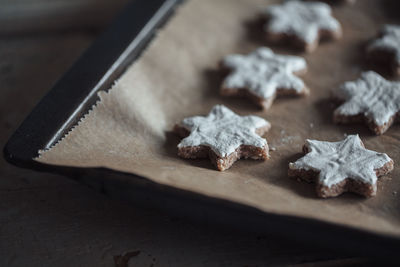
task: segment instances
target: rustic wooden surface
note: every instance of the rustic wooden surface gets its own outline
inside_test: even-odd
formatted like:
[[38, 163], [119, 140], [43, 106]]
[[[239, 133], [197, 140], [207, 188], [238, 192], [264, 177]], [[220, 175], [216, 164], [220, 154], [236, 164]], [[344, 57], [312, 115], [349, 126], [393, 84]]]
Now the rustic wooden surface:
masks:
[[[198, 224], [179, 218], [171, 217], [159, 211], [147, 210], [110, 199], [62, 176], [41, 173], [15, 168], [0, 158], [0, 266], [263, 266], [281, 264], [317, 265], [326, 266], [365, 264], [367, 260], [340, 255], [318, 248], [306, 248], [300, 245], [268, 236], [238, 232], [234, 230]], [[67, 0], [1, 0], [0, 8], [0, 146], [3, 147], [8, 137], [41, 97], [94, 39], [112, 17], [127, 1]]]
[[48, 32], [49, 31], [56, 31], [58, 32], [67, 30], [72, 31], [86, 30], [103, 26], [113, 17], [115, 13], [123, 7], [129, 0], [0, 0], [0, 34], [5, 35], [10, 35]]

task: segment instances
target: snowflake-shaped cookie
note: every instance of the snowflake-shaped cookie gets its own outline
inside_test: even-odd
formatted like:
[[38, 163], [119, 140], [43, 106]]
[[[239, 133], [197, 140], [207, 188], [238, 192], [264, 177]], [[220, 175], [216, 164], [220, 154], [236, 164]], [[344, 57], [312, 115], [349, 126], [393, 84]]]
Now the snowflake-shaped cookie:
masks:
[[376, 195], [377, 188], [376, 184], [378, 177], [386, 174], [393, 170], [393, 161], [384, 153], [380, 153], [366, 149], [358, 135], [349, 135], [345, 140], [337, 142], [328, 142], [313, 140], [307, 140], [304, 149], [306, 155], [295, 162], [289, 164], [289, 176], [299, 177], [308, 181], [315, 181], [317, 184], [317, 194], [324, 198], [337, 196], [344, 192], [349, 191], [364, 195], [368, 197]]
[[301, 46], [305, 51], [312, 52], [317, 46], [320, 38], [331, 39], [337, 39], [341, 37], [341, 25], [331, 14], [331, 9], [329, 5], [319, 2], [305, 2], [294, 0], [292, 1], [288, 1], [280, 5], [271, 5], [265, 10], [264, 14], [268, 20], [263, 29], [267, 32], [267, 38], [271, 41], [281, 41], [289, 38], [294, 39], [295, 43]]
[[379, 38], [375, 40], [368, 46], [367, 50], [370, 60], [379, 63], [383, 63], [389, 65], [397, 75], [400, 75], [400, 26], [392, 25], [385, 25], [379, 34]]
[[178, 155], [184, 158], [204, 158], [209, 157], [219, 171], [227, 170], [237, 159], [243, 158], [266, 159], [269, 157], [268, 150], [268, 145], [266, 139], [259, 137], [270, 129], [270, 123], [262, 118], [255, 116], [239, 116], [223, 105], [215, 105], [207, 117], [197, 116], [186, 118], [179, 124], [175, 126], [175, 132], [185, 137], [178, 145]]
[[221, 88], [221, 94], [227, 96], [237, 95], [242, 96], [247, 96], [262, 108], [267, 109], [270, 107], [276, 95], [304, 95], [309, 92], [302, 80], [293, 74], [306, 72], [307, 66], [306, 62], [303, 58], [295, 56], [290, 56], [274, 54], [272, 50], [266, 47], [262, 47], [247, 55], [230, 55], [224, 58], [221, 64], [224, 69], [230, 70], [230, 74], [225, 79]]
[[347, 82], [342, 85], [339, 89], [333, 92], [335, 97], [345, 102], [334, 111], [334, 121], [338, 123], [342, 123], [357, 122], [365, 120], [371, 129], [378, 135], [382, 134], [391, 126], [400, 110], [400, 82], [392, 82], [385, 79], [378, 74], [372, 71], [361, 73], [361, 78], [355, 81]]

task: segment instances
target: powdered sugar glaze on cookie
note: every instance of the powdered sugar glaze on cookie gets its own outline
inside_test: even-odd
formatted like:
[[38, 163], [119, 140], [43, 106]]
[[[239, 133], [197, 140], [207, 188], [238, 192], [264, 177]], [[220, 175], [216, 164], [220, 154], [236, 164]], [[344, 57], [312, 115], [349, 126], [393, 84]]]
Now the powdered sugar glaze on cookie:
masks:
[[347, 178], [355, 179], [361, 182], [374, 185], [377, 180], [377, 176], [374, 170], [381, 168], [386, 164], [393, 161], [384, 153], [379, 153], [371, 150], [365, 149], [358, 135], [349, 135], [345, 140], [337, 142], [328, 142], [313, 140], [306, 140], [306, 146], [309, 151], [306, 155], [295, 162], [289, 164], [289, 169], [296, 169], [311, 170], [319, 173], [318, 179], [319, 183], [329, 187], [342, 182]]
[[397, 62], [400, 66], [400, 26], [396, 25], [385, 25], [382, 30], [381, 33], [381, 37], [373, 41], [368, 47], [368, 52], [379, 49], [388, 51], [393, 52]]
[[259, 147], [263, 147], [267, 145], [267, 141], [256, 134], [256, 129], [264, 127], [270, 127], [270, 123], [262, 118], [255, 116], [239, 116], [229, 109], [222, 105], [215, 105], [207, 117], [197, 116], [183, 119], [181, 126], [190, 131], [190, 135], [182, 140], [178, 145], [178, 148], [193, 146], [209, 146], [215, 153], [221, 157], [225, 157], [232, 153], [242, 145], [247, 145]]
[[339, 89], [333, 92], [336, 97], [345, 101], [347, 101], [335, 110], [335, 115], [339, 115], [352, 116], [362, 114], [377, 125], [381, 126], [389, 122], [400, 110], [400, 82], [392, 82], [385, 79], [374, 71], [363, 72], [360, 79], [344, 83]]
[[313, 43], [318, 39], [320, 30], [332, 31], [337, 32], [342, 30], [339, 22], [331, 16], [331, 9], [329, 5], [319, 2], [305, 2], [295, 0], [291, 1], [288, 1], [280, 5], [270, 5], [264, 12], [269, 20], [265, 27], [266, 32], [283, 33], [296, 36], [300, 39], [309, 44]]
[[229, 55], [222, 62], [223, 66], [232, 70], [225, 80], [222, 86], [225, 90], [246, 88], [255, 95], [262, 98], [269, 98], [276, 94], [277, 89], [284, 90], [294, 90], [299, 93], [305, 89], [305, 85], [303, 81], [292, 73], [305, 70], [307, 66], [306, 62], [303, 58], [295, 56], [277, 55], [270, 49], [266, 47], [262, 47], [247, 55]]

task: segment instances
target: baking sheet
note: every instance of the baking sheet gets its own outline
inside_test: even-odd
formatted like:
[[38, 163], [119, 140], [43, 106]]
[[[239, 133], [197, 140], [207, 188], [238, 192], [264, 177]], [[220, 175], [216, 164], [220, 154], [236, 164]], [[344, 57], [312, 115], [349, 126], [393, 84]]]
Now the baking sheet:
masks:
[[[103, 167], [137, 174], [159, 183], [252, 206], [268, 212], [312, 218], [371, 231], [400, 237], [400, 189], [399, 170], [396, 165], [400, 160], [400, 127], [396, 124], [382, 136], [376, 137], [363, 125], [338, 126], [332, 123], [332, 112], [335, 106], [329, 99], [331, 90], [347, 80], [356, 79], [362, 70], [366, 68], [363, 51], [366, 41], [374, 36], [382, 24], [392, 21], [386, 17], [383, 1], [358, 1], [356, 5], [334, 7], [334, 14], [342, 22], [344, 37], [339, 42], [324, 43], [312, 54], [304, 55], [308, 63], [308, 73], [303, 77], [312, 94], [305, 98], [285, 98], [276, 100], [271, 109], [263, 113], [247, 100], [219, 97], [218, 90], [223, 78], [217, 68], [218, 61], [224, 56], [231, 53], [248, 53], [265, 44], [258, 17], [260, 8], [278, 1], [252, 0], [190, 0], [183, 5], [142, 55], [115, 84], [111, 90], [100, 93], [100, 100], [86, 116], [57, 144], [49, 150], [41, 152], [37, 161], [50, 164], [79, 167]], [[359, 133], [367, 148], [387, 153], [395, 161], [395, 170], [378, 184], [378, 195], [370, 199], [351, 194], [345, 194], [337, 198], [323, 200], [316, 197], [314, 185], [296, 181], [287, 177], [288, 162], [301, 156], [301, 148], [306, 138], [335, 141], [343, 139], [345, 135]], [[170, 132], [175, 123], [188, 116], [207, 114], [214, 104], [223, 104], [242, 115], [253, 114], [266, 118], [272, 125], [272, 129], [265, 135], [271, 147], [275, 148], [269, 161], [240, 160], [225, 172], [217, 172], [208, 160], [185, 160], [177, 157], [178, 137]], [[295, 53], [284, 47], [269, 46], [279, 53]]]

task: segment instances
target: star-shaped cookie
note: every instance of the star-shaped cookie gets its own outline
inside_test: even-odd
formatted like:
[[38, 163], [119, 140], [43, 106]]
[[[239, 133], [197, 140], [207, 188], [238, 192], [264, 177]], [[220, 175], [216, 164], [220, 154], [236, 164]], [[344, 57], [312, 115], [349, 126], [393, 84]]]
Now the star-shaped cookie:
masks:
[[368, 57], [370, 61], [376, 63], [385, 65], [392, 69], [393, 73], [400, 76], [400, 26], [396, 25], [385, 25], [380, 32], [378, 38], [370, 43], [370, 44], [367, 48]]
[[239, 116], [223, 105], [215, 105], [206, 117], [201, 116], [197, 116], [186, 118], [179, 124], [175, 125], [174, 131], [185, 138], [178, 144], [178, 156], [185, 158], [209, 158], [219, 171], [223, 171], [227, 169], [237, 160], [241, 158], [263, 159], [264, 160], [269, 158], [267, 139], [260, 137], [270, 129], [270, 123], [262, 118], [255, 116]]
[[244, 96], [249, 98], [259, 106], [265, 109], [268, 109], [277, 95], [306, 95], [309, 91], [302, 80], [293, 74], [295, 73], [300, 74], [306, 72], [307, 68], [306, 61], [300, 57], [274, 54], [272, 50], [266, 47], [262, 47], [247, 55], [230, 55], [224, 58], [220, 64], [222, 68], [230, 71], [229, 75], [225, 78], [221, 87], [220, 94], [226, 96]]
[[335, 110], [333, 118], [336, 123], [348, 123], [366, 121], [370, 129], [378, 135], [383, 134], [393, 123], [400, 110], [400, 82], [392, 82], [385, 79], [378, 74], [372, 71], [361, 73], [361, 78], [355, 81], [346, 82], [339, 88], [333, 92], [335, 97], [345, 102]]
[[337, 196], [347, 191], [357, 193], [369, 197], [376, 195], [378, 177], [385, 175], [393, 170], [393, 160], [389, 158], [387, 154], [381, 153], [366, 149], [358, 135], [350, 135], [342, 141], [336, 142], [328, 142], [313, 140], [307, 140], [303, 148], [306, 155], [295, 162], [289, 164], [289, 169], [288, 174], [292, 177], [298, 177], [304, 180], [317, 183], [317, 192], [318, 196], [324, 198]]
[[267, 34], [267, 39], [272, 42], [289, 41], [294, 41], [294, 44], [309, 52], [313, 51], [317, 46], [320, 39], [339, 39], [342, 34], [340, 23], [331, 15], [331, 9], [329, 5], [321, 2], [306, 2], [295, 0], [291, 1], [288, 1], [280, 5], [270, 5], [264, 12], [267, 22], [264, 27]]

